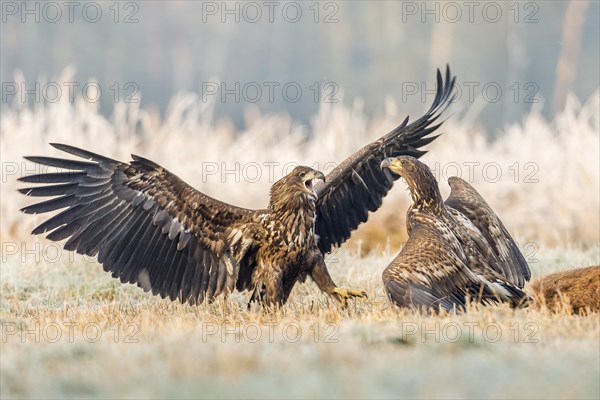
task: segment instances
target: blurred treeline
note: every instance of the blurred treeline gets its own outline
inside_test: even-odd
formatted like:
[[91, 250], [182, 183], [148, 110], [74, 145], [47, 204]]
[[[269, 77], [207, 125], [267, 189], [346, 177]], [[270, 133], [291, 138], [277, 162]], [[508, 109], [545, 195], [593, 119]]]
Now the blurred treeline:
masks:
[[[134, 82], [140, 90], [142, 106], [164, 113], [171, 97], [179, 91], [190, 91], [202, 96], [203, 83], [222, 81], [231, 89], [235, 83], [257, 82], [265, 90], [256, 105], [263, 112], [288, 112], [295, 120], [306, 122], [319, 110], [314, 98], [314, 83], [319, 83], [322, 95], [324, 83], [333, 82], [341, 89], [332, 98], [348, 102], [361, 97], [366, 114], [379, 115], [385, 113], [386, 97], [390, 96], [409, 113], [421, 112], [433, 96], [407, 95], [406, 82], [424, 83], [432, 90], [434, 70], [448, 62], [463, 84], [461, 102], [469, 107], [466, 82], [473, 87], [476, 97], [482, 94], [483, 85], [491, 82], [502, 88], [502, 97], [496, 102], [484, 101], [478, 120], [493, 134], [511, 122], [520, 120], [533, 106], [541, 108], [548, 118], [560, 110], [569, 91], [586, 100], [599, 86], [599, 1], [480, 2], [456, 2], [457, 7], [449, 8], [445, 2], [359, 1], [320, 2], [298, 2], [303, 13], [297, 22], [286, 21], [282, 11], [287, 2], [276, 2], [271, 23], [265, 2], [256, 2], [263, 15], [257, 22], [249, 21], [257, 14], [243, 2], [144, 1], [140, 2], [97, 2], [103, 15], [95, 24], [82, 18], [83, 3], [74, 11], [72, 23], [62, 5], [63, 16], [53, 23], [42, 16], [14, 14], [3, 1], [1, 82], [13, 82], [15, 71], [22, 70], [28, 83], [42, 79], [53, 81], [68, 65], [76, 68], [76, 80], [82, 84], [95, 78], [105, 91], [112, 85]], [[218, 95], [206, 97], [213, 100], [217, 117], [228, 116], [239, 126], [244, 124], [244, 110], [255, 104], [243, 98], [238, 102], [230, 95], [223, 102]], [[288, 82], [297, 83], [303, 91], [300, 101], [291, 102], [282, 97], [281, 87]], [[273, 101], [269, 101], [263, 82], [279, 82]], [[104, 114], [111, 114], [113, 93], [102, 98], [101, 109]], [[238, 11], [239, 23], [234, 14], [224, 14], [222, 7]], [[123, 23], [128, 14], [137, 22]], [[12, 101], [3, 94], [3, 107]], [[120, 12], [115, 23], [115, 7]], [[12, 2], [20, 8], [24, 3]]]

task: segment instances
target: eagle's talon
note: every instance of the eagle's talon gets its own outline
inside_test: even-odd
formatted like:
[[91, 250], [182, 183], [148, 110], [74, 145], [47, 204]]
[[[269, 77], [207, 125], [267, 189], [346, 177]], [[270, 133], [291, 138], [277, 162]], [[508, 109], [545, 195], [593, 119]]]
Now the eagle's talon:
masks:
[[356, 290], [341, 288], [335, 288], [333, 292], [336, 296], [335, 296], [341, 303], [343, 308], [347, 307], [349, 298], [354, 297], [367, 298], [367, 295], [365, 291]]

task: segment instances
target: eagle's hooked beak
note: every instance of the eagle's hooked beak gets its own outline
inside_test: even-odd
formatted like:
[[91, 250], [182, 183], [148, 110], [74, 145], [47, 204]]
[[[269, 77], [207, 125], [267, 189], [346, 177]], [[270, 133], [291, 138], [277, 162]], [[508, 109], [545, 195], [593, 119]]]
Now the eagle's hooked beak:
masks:
[[384, 168], [388, 168], [394, 172], [398, 173], [399, 175], [400, 168], [401, 170], [400, 163], [398, 163], [396, 158], [386, 158], [380, 163], [380, 167], [383, 171]]
[[322, 172], [318, 171], [313, 171], [312, 177], [304, 181], [304, 184], [308, 192], [316, 196], [316, 190], [315, 192], [313, 181], [316, 180], [320, 180], [324, 182], [325, 182], [325, 176]]
[[322, 172], [318, 171], [316, 171], [315, 178], [313, 179], [318, 179], [324, 182], [325, 182], [326, 179], [324, 174]]

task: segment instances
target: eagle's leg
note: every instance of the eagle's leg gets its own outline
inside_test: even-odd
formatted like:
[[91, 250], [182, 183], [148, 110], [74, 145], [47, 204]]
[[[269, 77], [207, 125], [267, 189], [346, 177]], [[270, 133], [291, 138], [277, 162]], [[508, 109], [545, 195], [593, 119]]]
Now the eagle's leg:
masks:
[[284, 293], [281, 278], [276, 276], [271, 280], [269, 280], [265, 283], [258, 284], [255, 288], [248, 303], [248, 309], [251, 309], [252, 302], [262, 305], [274, 306], [277, 307], [282, 306], [287, 298]]
[[283, 284], [283, 277], [281, 273], [272, 274], [272, 278], [267, 281], [265, 285], [266, 289], [266, 304], [277, 307], [279, 306], [283, 306], [285, 300]]
[[266, 293], [264, 284], [260, 283], [262, 284], [259, 284], [255, 287], [247, 306], [250, 311], [252, 303], [261, 304], [265, 302], [266, 297]]
[[330, 276], [323, 259], [318, 260], [310, 271], [311, 278], [323, 292], [327, 293], [341, 303], [344, 308], [347, 307], [349, 297], [361, 297], [366, 298], [367, 296], [366, 292], [362, 291], [342, 288], [337, 287]]

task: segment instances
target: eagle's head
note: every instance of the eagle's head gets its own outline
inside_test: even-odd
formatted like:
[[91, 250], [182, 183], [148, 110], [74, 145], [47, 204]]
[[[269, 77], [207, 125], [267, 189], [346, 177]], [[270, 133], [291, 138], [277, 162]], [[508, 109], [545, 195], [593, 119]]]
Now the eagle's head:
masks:
[[296, 166], [285, 178], [287, 187], [298, 191], [298, 193], [305, 193], [312, 196], [316, 199], [317, 195], [314, 186], [315, 180], [325, 181], [325, 175], [321, 172], [305, 166]]
[[314, 202], [317, 198], [317, 194], [314, 185], [316, 180], [320, 180], [325, 181], [325, 177], [323, 173], [306, 166], [297, 166], [287, 175], [276, 182], [271, 189], [271, 208], [278, 208], [285, 205], [285, 207], [294, 206], [300, 206], [299, 202], [303, 202], [303, 200], [311, 200]]
[[396, 174], [401, 176], [407, 183], [415, 206], [419, 208], [432, 206], [437, 207], [442, 203], [442, 199], [436, 179], [428, 166], [411, 156], [400, 156], [393, 158], [386, 158], [381, 162], [380, 167], [389, 169]]

